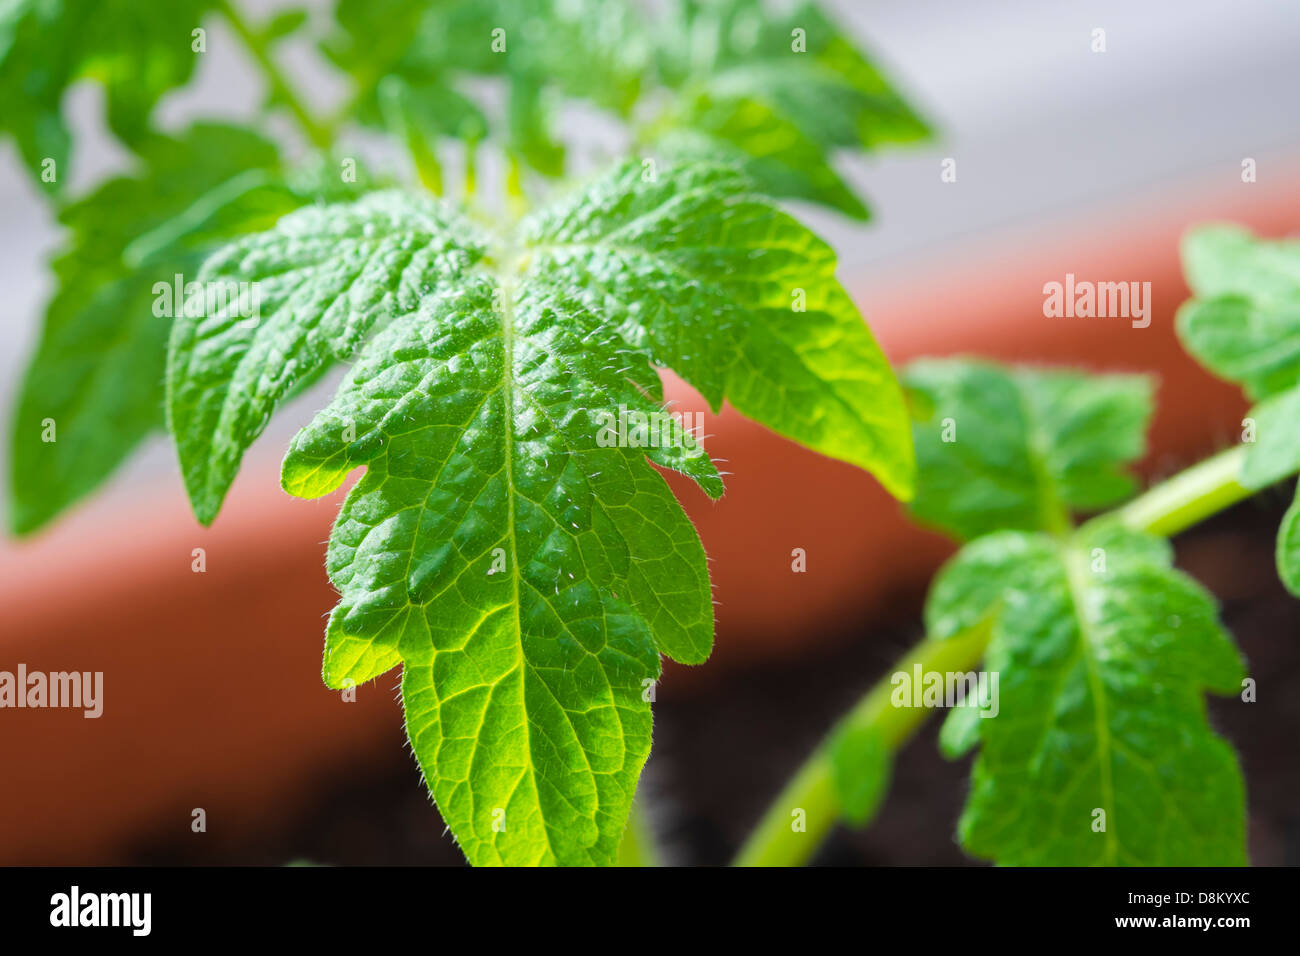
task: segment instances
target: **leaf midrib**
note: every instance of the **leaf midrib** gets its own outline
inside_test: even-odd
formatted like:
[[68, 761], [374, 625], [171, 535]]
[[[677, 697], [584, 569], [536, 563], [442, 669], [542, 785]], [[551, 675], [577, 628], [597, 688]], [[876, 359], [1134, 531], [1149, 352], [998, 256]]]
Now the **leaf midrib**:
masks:
[[1114, 827], [1115, 821], [1114, 786], [1111, 771], [1111, 742], [1105, 689], [1095, 652], [1094, 623], [1087, 608], [1088, 576], [1091, 572], [1081, 551], [1074, 545], [1067, 543], [1062, 545], [1060, 552], [1066, 575], [1066, 580], [1078, 635], [1080, 656], [1084, 664], [1090, 694], [1094, 703], [1093, 710], [1102, 803], [1105, 814], [1104, 864], [1114, 865], [1118, 856], [1118, 843]]
[[[525, 752], [529, 755], [527, 772], [541, 813], [541, 789], [537, 776], [537, 767], [532, 758], [531, 730], [527, 700], [527, 676], [532, 668], [524, 651], [522, 621], [520, 616], [522, 567], [520, 563], [516, 527], [514, 461], [514, 412], [515, 382], [514, 375], [515, 347], [516, 289], [525, 258], [517, 248], [509, 245], [498, 261], [502, 264], [492, 272], [492, 277], [501, 292], [502, 340], [503, 366], [500, 386], [504, 404], [504, 469], [506, 481], [507, 519], [510, 553], [514, 628], [519, 644], [520, 692], [519, 707], [525, 718], [521, 724], [524, 735]], [[559, 853], [552, 841], [550, 825], [542, 814], [541, 830], [551, 859], [559, 859]], [[594, 772], [584, 748], [583, 756], [594, 779]], [[562, 711], [566, 711], [562, 703], [552, 695]]]
[[1028, 400], [1023, 382], [1018, 380], [1013, 385], [1026, 430], [1026, 452], [1034, 485], [1039, 519], [1042, 529], [1054, 535], [1061, 536], [1070, 533], [1071, 523], [1068, 508], [1059, 493], [1058, 485], [1051, 471], [1048, 445], [1049, 435], [1036, 414], [1033, 403]]
[[[494, 271], [493, 277], [501, 295], [502, 343], [503, 363], [501, 385], [503, 403], [503, 440], [507, 506], [507, 528], [510, 551], [509, 555], [512, 587], [512, 610], [518, 645], [520, 675], [519, 706], [524, 718], [521, 723], [527, 760], [527, 772], [540, 808], [540, 792], [532, 752], [532, 736], [527, 703], [527, 661], [523, 646], [520, 581], [521, 571], [516, 526], [515, 499], [513, 411], [514, 405], [514, 348], [515, 294], [518, 254], [511, 249], [502, 259], [502, 265]], [[551, 840], [549, 827], [543, 817], [541, 829], [549, 853], [555, 858], [556, 852]]]

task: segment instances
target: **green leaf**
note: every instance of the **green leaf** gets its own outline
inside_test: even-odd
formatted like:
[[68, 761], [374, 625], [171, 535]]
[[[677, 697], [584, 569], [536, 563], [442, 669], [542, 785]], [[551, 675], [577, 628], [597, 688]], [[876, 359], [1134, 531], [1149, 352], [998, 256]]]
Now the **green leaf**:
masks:
[[[1249, 489], [1263, 488], [1300, 470], [1300, 305], [1300, 242], [1293, 240], [1260, 240], [1236, 226], [1214, 225], [1197, 228], [1184, 239], [1182, 253], [1187, 280], [1196, 296], [1179, 308], [1177, 330], [1185, 347], [1205, 366], [1219, 376], [1241, 384], [1247, 394], [1259, 401], [1248, 415], [1254, 426], [1239, 480]], [[1288, 589], [1300, 596], [1293, 508], [1279, 529], [1277, 552], [1279, 575]]]
[[694, 77], [705, 78], [718, 89], [745, 89], [786, 116], [792, 117], [815, 139], [830, 146], [872, 146], [883, 143], [906, 143], [930, 137], [932, 131], [851, 38], [814, 2], [804, 2], [785, 13], [761, 0], [678, 0], [674, 13], [664, 18], [659, 55], [661, 71], [669, 85], [684, 85]]
[[[440, 143], [448, 138], [475, 145], [488, 135], [488, 120], [467, 90], [457, 70], [468, 50], [489, 51], [491, 25], [479, 19], [481, 13], [455, 3], [431, 4], [414, 0], [340, 0], [335, 11], [338, 27], [321, 43], [325, 54], [353, 78], [357, 89], [350, 103], [352, 119], [364, 125], [386, 130], [402, 139], [414, 159], [420, 181], [436, 195], [442, 194], [442, 174], [438, 155]], [[428, 29], [428, 21], [438, 19], [439, 29]], [[430, 37], [437, 52], [424, 49]], [[495, 63], [487, 58], [482, 66], [491, 68]]]
[[[928, 127], [841, 30], [811, 4], [778, 16], [755, 0], [678, 3], [648, 21], [637, 5], [589, 0], [455, 0], [429, 5], [410, 0], [342, 0], [337, 13], [340, 29], [323, 44], [327, 54], [360, 83], [357, 118], [372, 125], [379, 114], [370, 92], [384, 76], [399, 76], [431, 103], [444, 99], [447, 90], [474, 76], [505, 79], [509, 94], [503, 134], [512, 152], [534, 169], [550, 177], [563, 172], [564, 157], [552, 117], [566, 98], [582, 99], [629, 119], [654, 84], [672, 95], [640, 130], [640, 140], [671, 160], [708, 158], [733, 162], [770, 194], [819, 202], [859, 219], [868, 211], [832, 167], [831, 152], [841, 148], [868, 148], [929, 137]], [[477, 139], [455, 128], [449, 135]]]
[[[651, 56], [643, 14], [636, 4], [610, 3], [605, 0], [532, 0], [522, 4], [514, 0], [498, 0], [484, 4], [483, 0], [461, 0], [477, 11], [489, 7], [492, 26], [506, 27], [508, 39], [505, 68], [516, 81], [537, 87], [550, 84], [567, 96], [581, 98], [626, 117], [637, 100]], [[483, 45], [489, 48], [490, 29], [483, 34]]]
[[1297, 472], [1300, 468], [1300, 388], [1292, 388], [1263, 399], [1247, 415], [1254, 423], [1254, 444], [1248, 445], [1240, 476], [1241, 483], [1249, 489], [1261, 489]]
[[402, 136], [413, 130], [431, 144], [446, 137], [478, 143], [487, 134], [487, 121], [481, 109], [471, 98], [459, 90], [453, 78], [445, 69], [435, 66], [398, 65], [393, 67], [353, 104], [354, 118], [366, 125], [389, 130]]
[[227, 126], [197, 124], [177, 139], [154, 136], [142, 142], [139, 174], [111, 180], [62, 211], [59, 218], [70, 234], [53, 267], [58, 285], [46, 313], [40, 340], [21, 387], [12, 427], [11, 524], [17, 533], [32, 532], [103, 481], [146, 434], [162, 425], [164, 364], [170, 318], [158, 291], [172, 292], [176, 275], [193, 282], [205, 255], [238, 234], [270, 226], [283, 212], [302, 202], [279, 181], [279, 160], [272, 145], [251, 133]]
[[[357, 88], [350, 103], [351, 119], [369, 127], [388, 130], [405, 140], [409, 149], [416, 157], [421, 180], [436, 193], [441, 193], [441, 176], [436, 157], [438, 141], [446, 137], [475, 142], [486, 136], [487, 120], [472, 99], [460, 90], [447, 57], [452, 49], [467, 47], [470, 38], [452, 27], [450, 37], [439, 36], [439, 56], [420, 57], [412, 53], [423, 41], [422, 23], [431, 16], [446, 17], [451, 4], [430, 4], [421, 0], [339, 0], [334, 9], [337, 26], [321, 43], [322, 50], [333, 63], [351, 76]], [[442, 49], [444, 38], [451, 45]]]
[[[379, 82], [376, 107], [383, 115], [383, 122], [391, 133], [405, 142], [408, 152], [412, 155], [419, 180], [436, 196], [443, 193], [442, 167], [438, 159], [436, 143], [441, 137], [454, 136], [469, 142], [476, 142], [486, 128], [486, 122], [476, 106], [439, 77], [432, 76], [421, 79], [417, 88], [406, 78], [391, 73]], [[369, 108], [363, 105], [358, 115], [364, 120], [368, 119]]]
[[1186, 349], [1218, 376], [1242, 384], [1247, 393], [1258, 400], [1294, 388], [1300, 381], [1300, 242], [1257, 240], [1241, 227], [1216, 225], [1196, 228], [1184, 238], [1182, 252], [1185, 274], [1195, 296], [1179, 309], [1176, 328]]
[[819, 202], [857, 219], [867, 219], [867, 209], [832, 168], [832, 153], [839, 148], [869, 149], [885, 143], [905, 143], [929, 137], [929, 129], [839, 27], [808, 2], [785, 15], [770, 12], [760, 0], [726, 0], [699, 2], [680, 2], [664, 20], [658, 61], [665, 84], [677, 90], [680, 102], [651, 127], [654, 141], [670, 155], [712, 155], [734, 162], [771, 194]]
[[1231, 294], [1204, 300], [1192, 299], [1180, 308], [1177, 318], [1177, 328], [1184, 347], [1205, 366], [1219, 377], [1242, 384], [1248, 396], [1257, 399], [1273, 395], [1293, 387], [1300, 373], [1300, 301], [1283, 301], [1265, 307], [1241, 294]]
[[1202, 693], [1237, 691], [1242, 673], [1239, 657], [1217, 622], [1213, 600], [1173, 567], [1167, 542], [1106, 523], [1070, 532], [1068, 509], [1097, 508], [1126, 494], [1122, 464], [1140, 455], [1151, 386], [1142, 378], [999, 368], [988, 364], [958, 360], [916, 362], [903, 377], [927, 419], [917, 424], [918, 492], [913, 506], [920, 516], [972, 541], [936, 576], [926, 607], [927, 632], [941, 640], [978, 627], [991, 628], [984, 668], [998, 679], [996, 715], [963, 706], [950, 712], [940, 732], [940, 749], [952, 759], [979, 745], [970, 795], [959, 829], [962, 843], [971, 854], [1011, 865], [1236, 864], [1244, 862], [1243, 784], [1231, 749], [1207, 727]]
[[625, 114], [637, 98], [650, 55], [642, 15], [637, 5], [608, 3], [603, 0], [448, 0], [430, 5], [415, 1], [405, 6], [419, 8], [417, 25], [400, 57], [402, 67], [441, 68], [463, 73], [506, 77], [555, 90]]
[[[67, 89], [81, 78], [92, 77], [105, 85], [109, 125], [113, 132], [134, 148], [148, 133], [148, 117], [156, 101], [169, 90], [188, 82], [198, 55], [192, 49], [192, 34], [213, 4], [212, 0], [171, 0], [164, 4], [141, 4], [125, 0], [11, 0], [0, 9], [0, 100], [7, 104], [0, 130], [13, 135], [25, 162], [45, 187], [55, 192], [66, 179], [71, 138], [61, 116], [61, 102]], [[52, 183], [42, 176], [44, 160], [54, 159], [56, 178]]]
[[1213, 224], [1194, 228], [1184, 237], [1181, 250], [1187, 281], [1196, 297], [1203, 300], [1238, 295], [1264, 306], [1276, 307], [1293, 300], [1300, 285], [1300, 240], [1259, 240], [1242, 227], [1228, 224]]
[[[924, 610], [926, 633], [933, 639], [948, 640], [977, 627], [992, 628], [1016, 574], [1025, 565], [1052, 559], [1055, 553], [1048, 538], [1016, 531], [992, 532], [969, 542], [933, 579]], [[978, 743], [980, 725], [985, 718], [980, 717], [980, 707], [958, 706], [951, 710], [942, 723], [939, 736], [939, 750], [948, 759], [958, 759]], [[921, 472], [923, 486], [927, 476]]]
[[554, 177], [562, 175], [565, 169], [566, 151], [564, 146], [556, 140], [553, 131], [555, 123], [555, 105], [540, 87], [526, 80], [515, 78], [510, 85], [507, 115], [509, 151], [543, 175]]
[[[1109, 526], [1085, 531], [1069, 542], [1039, 534], [1003, 533], [970, 543], [943, 571], [931, 601], [956, 593], [994, 595], [994, 587], [960, 579], [989, 577], [995, 567], [1000, 593], [992, 607], [995, 619], [984, 667], [999, 678], [999, 714], [987, 720], [953, 713], [944, 729], [945, 751], [956, 754], [979, 739], [980, 749], [959, 834], [971, 854], [1011, 865], [1239, 865], [1245, 862], [1243, 784], [1232, 749], [1208, 728], [1202, 694], [1206, 689], [1229, 695], [1239, 689], [1243, 673], [1239, 656], [1217, 621], [1213, 598], [1172, 566], [1168, 545], [1160, 539]], [[928, 612], [946, 618], [952, 611], [932, 607]]]
[[[1022, 565], [1040, 560], [1051, 552], [1044, 539], [1012, 531], [991, 533], [973, 541], [960, 551], [960, 560], [948, 563], [933, 580], [924, 613], [927, 635], [935, 639], [950, 639], [979, 625], [995, 613], [1004, 595], [1009, 577]], [[923, 483], [928, 476], [922, 473]]]
[[1281, 580], [1291, 594], [1300, 597], [1300, 492], [1297, 492], [1297, 499], [1286, 512], [1279, 528], [1276, 547], [1276, 559]]
[[359, 86], [362, 98], [357, 107], [370, 110], [369, 121], [373, 123], [380, 117], [374, 101], [366, 95], [386, 76], [400, 73], [400, 63], [431, 4], [420, 0], [337, 0], [333, 8], [335, 26], [320, 44], [323, 54], [339, 68], [352, 76]]
[[656, 363], [676, 370], [718, 410], [724, 396], [743, 414], [819, 452], [869, 469], [896, 497], [909, 497], [914, 476], [909, 437], [900, 427], [905, 411], [892, 371], [850, 299], [834, 277], [835, 253], [797, 222], [751, 191], [748, 181], [727, 167], [702, 162], [657, 172], [653, 166], [629, 163], [584, 191], [532, 218], [524, 230], [535, 251], [533, 268], [578, 293], [595, 310], [628, 329]]
[[448, 0], [433, 4], [412, 0], [342, 0], [336, 14], [340, 28], [322, 44], [328, 57], [354, 77], [361, 88], [354, 117], [364, 124], [378, 125], [382, 112], [374, 94], [385, 78], [399, 78], [413, 93], [411, 116], [427, 137], [479, 142], [488, 134], [486, 118], [465, 91], [471, 76], [505, 78], [508, 90], [504, 135], [511, 152], [548, 177], [564, 172], [564, 150], [554, 134], [554, 113], [561, 95], [580, 97], [627, 115], [638, 96], [649, 53], [635, 7], [592, 0]]
[[[404, 659], [403, 693], [412, 743], [443, 816], [474, 863], [610, 863], [650, 744], [649, 708], [642, 691], [658, 676], [657, 649], [691, 664], [705, 659], [712, 644], [712, 613], [703, 550], [691, 525], [641, 450], [600, 446], [591, 410], [623, 407], [658, 413], [643, 391], [655, 388], [651, 367], [615, 339], [600, 342], [601, 324], [555, 289], [508, 288], [478, 277], [463, 294], [443, 297], [393, 324], [368, 347], [333, 402], [295, 441], [283, 468], [286, 489], [311, 497], [332, 489], [359, 463], [369, 469], [347, 499], [331, 540], [328, 568], [343, 597], [330, 622], [324, 675], [332, 687], [363, 679]], [[722, 488], [712, 464], [680, 429], [671, 443], [652, 449], [653, 461], [692, 474], [716, 495]], [[505, 830], [494, 828], [496, 810], [504, 811]]]
[[1289, 240], [1259, 240], [1235, 226], [1205, 226], [1191, 232], [1183, 239], [1183, 267], [1195, 296], [1180, 308], [1176, 327], [1185, 348], [1216, 375], [1241, 384], [1249, 396], [1264, 401], [1250, 414], [1257, 419], [1259, 447], [1249, 451], [1246, 474], [1256, 486], [1269, 483], [1277, 469], [1271, 461], [1291, 458], [1298, 443], [1286, 417], [1297, 398], [1292, 393], [1300, 383], [1300, 242]]
[[999, 530], [1060, 530], [1070, 510], [1095, 510], [1116, 503], [1132, 493], [1135, 483], [1123, 467], [1143, 454], [1145, 429], [1151, 412], [1152, 385], [1145, 377], [1126, 375], [1091, 375], [1065, 370], [1005, 369], [983, 361], [961, 359], [916, 361], [910, 365], [902, 378], [926, 417], [916, 423], [914, 436], [920, 480], [911, 510], [918, 519], [966, 540]]
[[215, 518], [245, 451], [264, 428], [275, 406], [291, 392], [310, 384], [338, 360], [349, 357], [371, 332], [396, 316], [417, 312], [424, 299], [466, 272], [485, 252], [473, 229], [433, 201], [385, 191], [368, 196], [355, 204], [307, 208], [282, 219], [274, 230], [247, 238], [222, 250], [205, 263], [199, 281], [214, 288], [250, 282], [259, 304], [252, 316], [239, 300], [196, 321], [177, 321], [173, 327], [167, 369], [169, 427], [175, 437], [182, 470], [196, 515], [206, 524]]
[[469, 141], [481, 140], [486, 130], [486, 121], [478, 106], [462, 94], [443, 77], [436, 75], [414, 78], [405, 78], [391, 73], [379, 86], [380, 100], [390, 100], [408, 124], [430, 141], [443, 137], [453, 137]]
[[[833, 276], [834, 262], [825, 246], [724, 168], [705, 166], [662, 169], [647, 183], [638, 164], [627, 164], [504, 235], [486, 235], [433, 200], [382, 193], [353, 204], [304, 210], [210, 259], [205, 276], [258, 281], [265, 286], [259, 327], [240, 331], [233, 315], [176, 324], [168, 375], [172, 424], [197, 512], [210, 519], [246, 445], [293, 380], [353, 352], [357, 360], [332, 401], [294, 440], [281, 472], [285, 490], [304, 498], [328, 494], [361, 465], [367, 472], [348, 494], [331, 537], [327, 567], [341, 598], [328, 623], [323, 676], [332, 688], [366, 681], [401, 663], [408, 733], [434, 799], [473, 864], [613, 863], [650, 739], [649, 693], [663, 653], [687, 664], [705, 660], [712, 645], [712, 604], [704, 553], [693, 527], [652, 464], [689, 474], [713, 498], [722, 493], [721, 477], [689, 429], [664, 413], [656, 366], [674, 366], [721, 402], [724, 396], [801, 441], [875, 465], [897, 486], [907, 482], [908, 434], [900, 394], [867, 331]], [[788, 285], [796, 276], [807, 285], [809, 312], [790, 313]], [[826, 426], [857, 414], [846, 438]]]
[[963, 703], [951, 709], [941, 725], [938, 740], [940, 752], [946, 759], [955, 760], [963, 756], [978, 744], [981, 718], [981, 708]]
[[873, 817], [888, 788], [892, 767], [891, 751], [877, 727], [872, 726], [848, 725], [837, 731], [830, 743], [831, 776], [842, 816], [850, 825], [862, 827]]
[[663, 155], [679, 159], [713, 159], [733, 163], [771, 195], [820, 202], [855, 219], [866, 220], [870, 212], [835, 171], [822, 148], [789, 119], [773, 111], [769, 105], [747, 96], [721, 97], [701, 94], [685, 105], [676, 120], [683, 128], [672, 128], [658, 139], [657, 146]]

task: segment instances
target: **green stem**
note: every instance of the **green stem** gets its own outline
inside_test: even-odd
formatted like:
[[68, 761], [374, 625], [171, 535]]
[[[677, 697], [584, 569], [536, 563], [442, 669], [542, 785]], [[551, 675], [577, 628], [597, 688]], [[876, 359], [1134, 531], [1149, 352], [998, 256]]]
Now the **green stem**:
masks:
[[661, 857], [655, 842], [653, 832], [644, 811], [642, 803], [639, 796], [634, 802], [622, 843], [620, 847], [617, 865], [625, 867], [656, 867], [661, 865]]
[[513, 150], [507, 150], [505, 155], [507, 168], [505, 180], [505, 194], [507, 211], [514, 220], [522, 216], [527, 207], [527, 201], [523, 186], [523, 167], [519, 157]]
[[[925, 707], [893, 707], [890, 699], [893, 688], [888, 676], [876, 684], [822, 742], [772, 804], [734, 862], [740, 866], [798, 866], [811, 858], [841, 814], [831, 775], [830, 748], [832, 740], [841, 732], [867, 727], [876, 728], [891, 753], [903, 745], [931, 712]], [[988, 639], [988, 627], [979, 627], [947, 639], [922, 641], [888, 671], [911, 673], [918, 663], [924, 672], [966, 671], [981, 659]], [[795, 812], [801, 810], [802, 829], [794, 829]]]
[[[890, 703], [892, 685], [887, 675], [870, 690], [811, 755], [771, 805], [735, 859], [735, 866], [798, 866], [810, 860], [842, 813], [831, 776], [830, 744], [845, 729], [874, 728], [894, 753], [931, 713], [929, 708], [893, 707]], [[1117, 520], [1131, 528], [1169, 537], [1249, 497], [1253, 492], [1237, 481], [1246, 450], [1240, 445], [1205, 460], [1155, 486], [1123, 506], [1094, 520]], [[927, 639], [918, 645], [888, 673], [909, 672], [919, 663], [924, 671], [965, 671], [975, 666], [983, 655], [990, 629], [981, 627], [946, 640]], [[804, 830], [792, 828], [792, 811], [803, 809]]]
[[269, 45], [262, 33], [253, 29], [229, 0], [216, 0], [216, 8], [240, 38], [259, 65], [272, 89], [273, 98], [288, 108], [310, 141], [320, 149], [328, 148], [331, 142], [330, 132], [313, 117], [291, 86], [270, 55]]
[[466, 140], [464, 146], [464, 164], [463, 197], [466, 202], [473, 200], [477, 192], [478, 144], [476, 140]]
[[[832, 780], [828, 741], [822, 741], [769, 807], [733, 862], [734, 866], [800, 866], [811, 858], [839, 817], [840, 809]], [[803, 810], [803, 831], [794, 831], [794, 813]]]
[[1245, 446], [1236, 446], [1209, 458], [1173, 476], [1106, 516], [1120, 521], [1129, 527], [1163, 536], [1172, 536], [1252, 495], [1254, 491], [1243, 486], [1237, 481], [1245, 454]]

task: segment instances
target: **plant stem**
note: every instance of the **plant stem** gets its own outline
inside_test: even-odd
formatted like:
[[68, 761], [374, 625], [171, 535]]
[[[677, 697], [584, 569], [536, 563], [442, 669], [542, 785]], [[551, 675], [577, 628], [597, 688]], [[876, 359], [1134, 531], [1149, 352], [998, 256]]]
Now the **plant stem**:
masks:
[[[872, 727], [879, 731], [892, 753], [907, 741], [931, 711], [923, 707], [896, 707], [891, 705], [892, 684], [887, 676], [874, 686], [823, 741], [772, 804], [734, 862], [739, 866], [797, 866], [811, 858], [841, 814], [831, 777], [830, 744], [836, 734], [851, 728]], [[989, 629], [986, 625], [943, 640], [924, 640], [892, 667], [888, 673], [910, 672], [919, 664], [923, 671], [966, 671], [979, 661], [987, 644]], [[795, 810], [802, 810], [805, 830], [795, 831], [792, 824]]]
[[1117, 519], [1128, 527], [1163, 536], [1172, 536], [1252, 495], [1254, 491], [1241, 485], [1237, 480], [1245, 454], [1245, 446], [1237, 446], [1213, 456], [1177, 474], [1104, 517]]
[[523, 187], [523, 171], [522, 164], [517, 154], [511, 150], [507, 150], [505, 155], [507, 168], [505, 180], [505, 193], [507, 210], [512, 218], [517, 219], [522, 216], [527, 206], [527, 201]]
[[259, 65], [271, 87], [273, 98], [288, 108], [310, 141], [318, 148], [327, 148], [331, 142], [331, 133], [312, 116], [271, 57], [268, 43], [262, 33], [251, 28], [230, 0], [217, 0], [216, 8], [240, 38]]
[[[797, 866], [809, 861], [841, 814], [831, 774], [830, 743], [844, 728], [871, 727], [881, 733], [891, 752], [896, 751], [931, 713], [929, 708], [893, 707], [890, 702], [892, 686], [888, 676], [876, 684], [842, 720], [835, 730], [818, 746], [770, 806], [734, 861], [739, 866]], [[1215, 455], [1161, 482], [1125, 505], [1094, 520], [1116, 520], [1132, 528], [1163, 536], [1176, 534], [1250, 496], [1254, 492], [1237, 482], [1246, 449], [1238, 446]], [[982, 656], [989, 637], [989, 627], [981, 627], [946, 640], [923, 640], [887, 673], [909, 672], [919, 663], [924, 671], [965, 671], [975, 666]], [[792, 830], [792, 812], [799, 808], [805, 812], [805, 831]]]
[[[800, 866], [811, 858], [839, 817], [840, 811], [831, 775], [828, 739], [819, 745], [769, 807], [733, 862], [734, 866]], [[803, 809], [805, 831], [793, 831], [794, 812]]]
[[477, 175], [478, 145], [477, 141], [471, 139], [466, 141], [464, 145], [464, 164], [463, 197], [467, 203], [475, 197], [477, 189]]

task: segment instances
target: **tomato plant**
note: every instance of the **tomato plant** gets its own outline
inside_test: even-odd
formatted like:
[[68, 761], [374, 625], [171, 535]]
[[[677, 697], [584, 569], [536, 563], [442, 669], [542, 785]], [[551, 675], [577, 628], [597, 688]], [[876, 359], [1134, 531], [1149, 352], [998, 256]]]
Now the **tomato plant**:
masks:
[[[699, 435], [664, 407], [658, 369], [673, 369], [718, 410], [722, 403], [813, 450], [867, 469], [921, 521], [964, 543], [929, 592], [926, 639], [848, 714], [774, 802], [737, 862], [802, 863], [838, 819], [865, 826], [887, 789], [892, 755], [942, 700], [944, 753], [978, 752], [959, 836], [971, 855], [1008, 864], [1244, 863], [1243, 781], [1234, 753], [1206, 722], [1204, 693], [1240, 693], [1246, 672], [1209, 595], [1173, 565], [1167, 537], [1300, 468], [1289, 426], [1300, 403], [1300, 368], [1289, 347], [1300, 321], [1300, 252], [1223, 227], [1194, 233], [1185, 254], [1195, 296], [1179, 321], [1188, 348], [1258, 400], [1251, 440], [1139, 495], [1127, 467], [1142, 454], [1153, 389], [1144, 377], [1001, 367], [975, 359], [918, 361], [898, 380], [836, 275], [835, 253], [778, 202], [794, 198], [865, 220], [868, 207], [835, 169], [834, 154], [924, 139], [929, 128], [841, 29], [812, 4], [778, 14], [757, 0], [683, 0], [652, 21], [635, 6], [600, 2], [339, 0], [319, 51], [351, 84], [350, 96], [328, 116], [309, 106], [277, 63], [277, 45], [312, 24], [296, 10], [253, 25], [228, 0], [188, 0], [139, 16], [131, 3], [17, 2], [0, 15], [0, 88], [17, 108], [3, 122], [69, 230], [43, 332], [19, 398], [13, 433], [12, 524], [31, 533], [100, 485], [149, 432], [169, 430], [197, 520], [213, 521], [248, 449], [283, 401], [345, 364], [335, 396], [292, 441], [280, 470], [284, 491], [305, 499], [333, 493], [359, 469], [328, 542], [327, 571], [340, 597], [326, 627], [323, 679], [332, 689], [357, 685], [399, 667], [407, 733], [431, 796], [472, 864], [606, 864], [654, 857], [633, 799], [651, 744], [651, 703], [662, 657], [700, 665], [713, 647], [713, 607], [704, 547], [655, 466], [686, 474], [715, 499], [725, 486]], [[238, 37], [266, 80], [266, 102], [254, 125], [202, 122], [165, 134], [150, 119], [159, 98], [189, 80], [213, 17]], [[105, 84], [110, 129], [136, 156], [134, 171], [71, 199], [62, 190], [70, 140], [60, 110], [66, 87], [87, 76]], [[560, 108], [576, 100], [602, 112], [623, 137], [621, 160], [575, 164]], [[1279, 534], [1278, 563], [1289, 588], [1300, 586], [1300, 512], [1293, 508]], [[399, 163], [360, 161], [348, 143], [362, 132], [406, 153]], [[482, 190], [483, 162], [498, 162], [499, 195]], [[294, 121], [292, 136], [271, 137], [275, 116]]]

